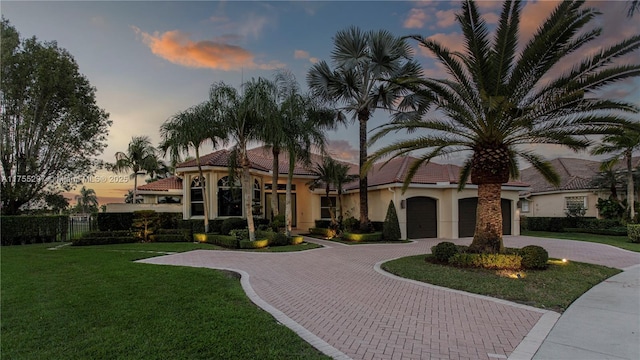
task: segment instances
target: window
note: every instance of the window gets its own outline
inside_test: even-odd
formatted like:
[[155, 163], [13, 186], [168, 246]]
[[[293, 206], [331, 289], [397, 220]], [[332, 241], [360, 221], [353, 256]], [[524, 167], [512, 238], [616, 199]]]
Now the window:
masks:
[[203, 190], [205, 187], [205, 179], [198, 176], [197, 176], [192, 179], [190, 191], [191, 200], [191, 216], [204, 216], [204, 197]]
[[575, 196], [571, 197], [565, 197], [565, 209], [575, 209], [581, 207], [584, 209], [588, 208], [587, 207], [587, 198], [584, 196]]
[[218, 216], [242, 216], [242, 191], [240, 183], [237, 179], [234, 183], [230, 183], [229, 177], [225, 176], [218, 181]]
[[334, 196], [328, 198], [324, 195], [321, 199], [321, 218], [324, 219], [331, 219], [330, 208], [334, 208], [335, 210], [336, 202], [336, 197]]
[[261, 189], [260, 184], [258, 180], [254, 180], [253, 192], [252, 203], [252, 213], [254, 216], [258, 216], [262, 215], [261, 193]]
[[529, 212], [529, 207], [530, 203], [529, 200], [524, 199], [522, 200], [521, 201], [521, 212]]

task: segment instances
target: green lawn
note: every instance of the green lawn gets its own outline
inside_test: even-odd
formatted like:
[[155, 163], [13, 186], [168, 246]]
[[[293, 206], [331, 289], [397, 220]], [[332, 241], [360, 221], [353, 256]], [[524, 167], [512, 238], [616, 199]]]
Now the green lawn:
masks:
[[213, 248], [207, 244], [159, 244], [155, 243], [81, 247], [64, 246], [56, 250], [47, 250], [52, 244], [3, 247], [1, 251], [1, 349], [2, 359], [293, 359], [328, 359], [287, 328], [278, 324], [272, 316], [256, 307], [246, 296], [237, 277], [229, 273], [207, 269], [139, 264], [133, 260], [155, 256], [155, 251], [170, 252]]
[[635, 243], [629, 242], [628, 237], [624, 236], [619, 236], [603, 235], [582, 233], [562, 232], [527, 231], [522, 230], [521, 235], [549, 238], [575, 240], [607, 244], [631, 251], [640, 252], [640, 243]]
[[503, 276], [499, 276], [495, 270], [473, 269], [464, 269], [425, 262], [425, 255], [419, 255], [394, 260], [383, 264], [383, 269], [399, 276], [431, 284], [512, 301], [536, 307], [562, 312], [576, 299], [590, 288], [607, 278], [621, 272], [621, 270], [596, 265], [574, 262], [563, 264], [559, 261], [552, 261], [547, 270], [528, 271], [520, 272], [522, 278], [511, 278]]

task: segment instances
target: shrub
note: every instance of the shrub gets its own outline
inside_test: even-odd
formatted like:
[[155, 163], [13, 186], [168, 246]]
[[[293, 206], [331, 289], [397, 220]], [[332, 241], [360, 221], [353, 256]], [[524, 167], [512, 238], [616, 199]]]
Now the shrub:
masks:
[[431, 248], [432, 253], [436, 260], [442, 262], [446, 262], [454, 255], [460, 252], [458, 248], [454, 243], [450, 242], [441, 242]]
[[523, 247], [518, 253], [522, 257], [521, 264], [524, 269], [545, 269], [547, 266], [548, 257], [548, 253], [543, 247], [532, 245]]
[[133, 222], [134, 214], [132, 213], [98, 213], [97, 217], [98, 227], [99, 231], [113, 231], [130, 230]]
[[329, 228], [331, 223], [331, 221], [329, 220], [315, 220], [315, 227], [318, 228]]
[[521, 263], [522, 259], [520, 255], [497, 254], [483, 254], [463, 253], [459, 253], [452, 256], [448, 259], [449, 264], [460, 267], [469, 267], [502, 270], [517, 270], [521, 269]]
[[0, 219], [0, 236], [2, 245], [13, 245], [52, 242], [58, 240], [64, 241], [67, 240], [69, 217], [65, 215], [55, 216], [22, 215], [20, 216], [2, 216]]
[[187, 229], [158, 229], [154, 234], [149, 237], [152, 242], [191, 242], [192, 240], [191, 231]]
[[269, 240], [267, 239], [262, 239], [253, 241], [247, 240], [240, 240], [239, 243], [239, 247], [242, 249], [258, 249], [267, 247], [269, 244]]
[[212, 234], [196, 233], [192, 236], [194, 240], [201, 243], [207, 243], [216, 245], [228, 248], [232, 248], [235, 249], [239, 247], [237, 238], [234, 236], [228, 235]]
[[158, 222], [157, 227], [163, 229], [178, 229], [179, 225], [182, 221], [182, 213], [158, 213]]
[[352, 232], [355, 230], [359, 230], [360, 223], [359, 220], [352, 216], [343, 220], [343, 224], [344, 231], [348, 232]]
[[75, 246], [104, 245], [112, 244], [116, 244], [133, 243], [137, 241], [130, 230], [121, 230], [117, 231], [97, 231], [89, 232], [84, 234], [80, 238], [72, 240], [72, 245]]
[[278, 232], [273, 235], [271, 241], [270, 240], [270, 245], [275, 246], [284, 246], [289, 244], [289, 239], [285, 234], [281, 233]]
[[286, 225], [286, 221], [285, 216], [284, 214], [280, 214], [276, 216], [271, 220], [270, 225], [271, 229], [276, 232], [281, 228], [285, 227]]
[[254, 222], [256, 229], [261, 230], [266, 230], [270, 229], [270, 222], [268, 219], [260, 218], [255, 218], [254, 216]]
[[290, 246], [291, 245], [298, 245], [303, 243], [304, 241], [304, 237], [302, 236], [292, 236], [288, 238]]
[[374, 232], [383, 232], [384, 226], [384, 221], [371, 221], [371, 227]]
[[619, 219], [625, 216], [625, 208], [621, 202], [616, 200], [610, 199], [605, 199], [599, 198], [596, 207], [600, 216], [606, 219]]
[[323, 236], [328, 238], [332, 238], [336, 236], [335, 230], [326, 228], [310, 228], [309, 230], [310, 234], [315, 235]]
[[382, 233], [385, 240], [395, 241], [400, 240], [401, 236], [401, 232], [395, 206], [392, 200], [391, 200], [388, 207], [383, 227]]
[[586, 233], [603, 235], [618, 236], [627, 236], [627, 227], [618, 226], [620, 227], [615, 227], [603, 229], [597, 228], [565, 228], [564, 231], [567, 232], [571, 232]]
[[[616, 219], [606, 219], [586, 218], [578, 219], [575, 228], [588, 229], [608, 229], [616, 227], [620, 227], [621, 225], [620, 221]], [[571, 228], [568, 225], [567, 228]]]
[[628, 224], [627, 227], [629, 241], [635, 243], [640, 243], [640, 224]]
[[359, 242], [366, 241], [364, 242], [373, 241], [378, 241], [382, 240], [382, 233], [380, 232], [368, 233], [364, 234], [354, 233], [350, 233], [344, 232], [341, 239], [349, 241]]
[[231, 230], [242, 229], [248, 228], [247, 227], [247, 223], [246, 219], [242, 218], [227, 218], [222, 222], [220, 230], [220, 233], [225, 235], [230, 234]]
[[149, 241], [149, 235], [153, 233], [157, 226], [159, 217], [157, 213], [153, 210], [141, 210], [137, 211], [134, 211], [134, 219], [131, 227], [140, 231], [139, 237], [144, 241]]

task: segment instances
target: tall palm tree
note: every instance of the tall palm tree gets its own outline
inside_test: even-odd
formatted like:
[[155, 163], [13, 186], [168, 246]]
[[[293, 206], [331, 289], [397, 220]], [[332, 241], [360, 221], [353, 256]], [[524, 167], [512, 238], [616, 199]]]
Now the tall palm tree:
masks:
[[240, 165], [243, 194], [243, 200], [249, 233], [250, 241], [255, 240], [255, 227], [252, 214], [252, 191], [250, 171], [250, 162], [247, 150], [248, 142], [260, 139], [259, 135], [260, 127], [267, 121], [265, 117], [272, 112], [269, 96], [271, 85], [265, 79], [259, 78], [243, 84], [243, 94], [238, 93], [236, 89], [221, 82], [212, 84], [210, 91], [210, 102], [214, 116], [225, 124], [227, 137], [234, 140], [235, 144], [232, 151], [232, 163]]
[[[394, 36], [386, 30], [364, 32], [356, 27], [350, 27], [337, 33], [334, 39], [334, 49], [331, 56], [334, 67], [332, 70], [324, 60], [314, 64], [307, 75], [308, 85], [314, 95], [323, 100], [333, 103], [338, 103], [341, 110], [352, 114], [352, 119], [357, 119], [359, 126], [359, 143], [360, 147], [359, 164], [361, 170], [367, 158], [367, 122], [377, 108], [391, 110], [405, 93], [404, 89], [389, 81], [396, 78], [418, 76], [421, 71], [420, 66], [410, 59], [411, 47], [402, 39]], [[360, 224], [362, 229], [369, 228], [368, 207], [368, 179], [364, 171], [360, 177], [359, 191], [360, 205]]]
[[322, 163], [318, 163], [312, 171], [313, 175], [315, 178], [308, 182], [307, 184], [312, 191], [318, 188], [324, 188], [326, 200], [329, 206], [329, 210], [332, 226], [336, 226], [335, 208], [331, 200], [330, 195], [331, 186], [335, 177], [334, 173], [337, 164], [335, 160], [329, 156], [325, 156]]
[[622, 159], [625, 161], [627, 191], [627, 212], [631, 220], [635, 219], [635, 212], [634, 205], [635, 197], [634, 190], [633, 165], [632, 160], [633, 152], [640, 149], [640, 131], [633, 128], [628, 128], [617, 134], [610, 134], [603, 137], [600, 144], [592, 149], [592, 155], [614, 154], [615, 155], [603, 163], [603, 168], [612, 167]]
[[148, 136], [134, 136], [130, 142], [126, 152], [118, 152], [115, 154], [116, 162], [107, 166], [107, 168], [116, 173], [133, 171], [130, 176], [134, 181], [133, 198], [137, 200], [137, 176], [143, 172], [148, 173], [155, 171], [158, 165], [157, 149], [152, 145]]
[[188, 154], [192, 149], [195, 153], [195, 158], [199, 173], [202, 188], [204, 207], [204, 220], [205, 232], [209, 232], [209, 211], [208, 194], [206, 188], [206, 183], [200, 159], [200, 154], [199, 149], [205, 143], [210, 142], [215, 146], [220, 143], [224, 143], [226, 135], [224, 125], [221, 120], [215, 117], [216, 113], [209, 102], [203, 102], [173, 116], [162, 124], [160, 130], [162, 141], [160, 145], [160, 149], [165, 155], [169, 152], [173, 163], [177, 162], [182, 154]]
[[552, 183], [557, 184], [560, 178], [547, 160], [525, 145], [558, 144], [577, 150], [588, 148], [590, 141], [584, 136], [609, 131], [613, 122], [624, 123], [624, 112], [638, 112], [638, 106], [618, 100], [600, 99], [593, 94], [610, 83], [640, 75], [640, 64], [614, 66], [613, 60], [640, 47], [640, 34], [629, 38], [591, 55], [584, 54], [582, 60], [564, 72], [555, 71], [558, 64], [572, 64], [570, 56], [582, 49], [601, 34], [601, 29], [588, 29], [598, 12], [594, 9], [585, 7], [582, 1], [562, 1], [538, 29], [530, 41], [522, 46], [517, 43], [522, 4], [518, 1], [505, 1], [493, 39], [490, 39], [486, 22], [480, 15], [474, 1], [466, 0], [456, 17], [464, 35], [465, 51], [454, 52], [435, 40], [412, 36], [423, 47], [429, 50], [445, 68], [450, 77], [446, 79], [428, 78], [406, 79], [399, 82], [431, 101], [431, 110], [438, 110], [435, 114], [420, 116], [421, 112], [403, 114], [381, 128], [372, 138], [371, 143], [391, 132], [406, 131], [419, 136], [396, 142], [375, 152], [367, 165], [387, 155], [399, 156], [414, 151], [424, 151], [410, 167], [404, 185], [405, 189], [420, 166], [437, 156], [461, 152], [467, 155], [459, 180], [459, 189], [463, 188], [469, 178], [478, 186], [478, 212], [472, 248], [477, 251], [496, 252], [502, 249], [501, 184], [519, 176], [518, 159], [524, 159]]
[[358, 179], [360, 175], [354, 174], [349, 174], [350, 166], [342, 163], [336, 162], [333, 171], [332, 183], [333, 183], [337, 191], [338, 196], [337, 197], [338, 220], [339, 224], [342, 224], [343, 216], [342, 201], [342, 197], [344, 189], [344, 185], [354, 181]]
[[80, 189], [80, 193], [76, 197], [77, 205], [77, 209], [81, 211], [84, 214], [90, 213], [93, 211], [97, 211], [98, 207], [98, 201], [96, 193], [93, 189], [88, 189], [84, 186]]

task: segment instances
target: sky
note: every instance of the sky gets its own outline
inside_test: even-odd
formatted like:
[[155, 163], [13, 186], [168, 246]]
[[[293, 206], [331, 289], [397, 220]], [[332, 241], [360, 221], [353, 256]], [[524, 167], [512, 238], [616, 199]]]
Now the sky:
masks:
[[[462, 50], [461, 33], [454, 14], [461, 8], [459, 1], [185, 1], [3, 1], [0, 5], [0, 12], [18, 31], [23, 38], [35, 36], [42, 41], [55, 41], [73, 55], [81, 71], [95, 88], [98, 106], [108, 112], [113, 123], [108, 136], [108, 146], [100, 158], [111, 163], [117, 151], [125, 151], [132, 136], [148, 135], [156, 145], [160, 142], [159, 126], [174, 114], [206, 100], [211, 84], [222, 81], [238, 88], [243, 81], [259, 77], [273, 78], [276, 68], [287, 68], [295, 75], [303, 90], [307, 89], [306, 72], [318, 59], [330, 62], [334, 33], [353, 25], [368, 30], [385, 29], [398, 36], [415, 34], [436, 39], [452, 49]], [[603, 12], [596, 22], [603, 28], [603, 35], [586, 50], [592, 51], [640, 32], [640, 13], [631, 19], [626, 17], [626, 1], [588, 1], [589, 5]], [[358, 127], [355, 123], [328, 134], [332, 153], [343, 160], [358, 162]], [[557, 1], [527, 1], [524, 6], [520, 31], [521, 40], [526, 41], [556, 5]], [[133, 180], [127, 183], [106, 182], [85, 184], [97, 192], [101, 204], [122, 201], [127, 190], [133, 187]], [[640, 78], [610, 86], [602, 94], [640, 104]], [[428, 77], [445, 77], [444, 72], [425, 51], [412, 42], [417, 59]], [[498, 1], [479, 1], [479, 7], [486, 21], [491, 25], [497, 22], [502, 3]], [[561, 156], [588, 157], [586, 153], [576, 154], [568, 149], [545, 147], [538, 150], [550, 159]], [[389, 114], [378, 109], [367, 127], [372, 129], [389, 121]], [[399, 139], [390, 135], [374, 145], [370, 151]], [[462, 163], [462, 156], [437, 160], [442, 163]], [[640, 51], [619, 60], [640, 62]], [[214, 150], [210, 146], [203, 149], [205, 154]], [[100, 176], [113, 175], [101, 171]]]

